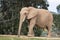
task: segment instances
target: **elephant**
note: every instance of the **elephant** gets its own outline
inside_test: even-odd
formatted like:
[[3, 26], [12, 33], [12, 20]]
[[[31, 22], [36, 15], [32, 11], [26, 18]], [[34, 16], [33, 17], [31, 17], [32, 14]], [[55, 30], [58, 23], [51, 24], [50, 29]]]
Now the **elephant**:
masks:
[[21, 28], [23, 23], [25, 19], [30, 20], [28, 27], [29, 29], [28, 28], [29, 32], [28, 30], [28, 36], [30, 36], [30, 37], [34, 36], [33, 28], [35, 25], [40, 28], [45, 29], [47, 29], [48, 33], [47, 37], [51, 37], [51, 28], [53, 24], [53, 17], [52, 12], [51, 14], [48, 10], [44, 9], [40, 9], [32, 7], [25, 7], [21, 9], [20, 14], [20, 19], [18, 32], [18, 36], [20, 36]]

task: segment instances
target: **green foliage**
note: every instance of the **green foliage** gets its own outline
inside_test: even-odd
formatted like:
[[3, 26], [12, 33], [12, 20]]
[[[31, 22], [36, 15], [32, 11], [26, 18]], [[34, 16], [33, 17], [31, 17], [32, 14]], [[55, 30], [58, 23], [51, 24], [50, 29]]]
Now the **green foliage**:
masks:
[[[20, 9], [21, 5], [17, 5], [20, 3], [18, 2], [15, 0], [16, 1], [10, 0], [4, 0], [6, 1], [1, 1], [7, 6], [4, 7], [3, 5], [3, 8], [1, 9], [3, 9], [0, 14], [2, 15], [0, 19], [0, 28], [1, 26], [0, 31], [1, 29], [0, 34], [17, 34], [18, 28], [19, 16], [19, 12], [21, 8]], [[5, 8], [5, 7], [7, 7], [6, 11]]]
[[60, 7], [60, 5], [58, 5], [57, 8], [58, 10]]
[[55, 8], [57, 8], [57, 12], [60, 13], [60, 4]]
[[[54, 17], [54, 23], [55, 25], [52, 27], [52, 32], [53, 34], [52, 35], [54, 35], [54, 37], [56, 36], [57, 37], [57, 35], [60, 35], [60, 31], [59, 31], [60, 30], [60, 14], [53, 14]], [[56, 34], [58, 34], [56, 35]]]

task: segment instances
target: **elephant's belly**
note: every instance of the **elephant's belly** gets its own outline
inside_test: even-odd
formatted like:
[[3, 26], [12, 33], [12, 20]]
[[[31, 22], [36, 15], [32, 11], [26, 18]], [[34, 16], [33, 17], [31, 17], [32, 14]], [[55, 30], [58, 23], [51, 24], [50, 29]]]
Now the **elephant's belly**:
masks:
[[46, 21], [44, 20], [37, 20], [36, 23], [37, 26], [43, 28], [46, 26]]
[[37, 26], [41, 28], [44, 28], [44, 25], [39, 23], [36, 23]]

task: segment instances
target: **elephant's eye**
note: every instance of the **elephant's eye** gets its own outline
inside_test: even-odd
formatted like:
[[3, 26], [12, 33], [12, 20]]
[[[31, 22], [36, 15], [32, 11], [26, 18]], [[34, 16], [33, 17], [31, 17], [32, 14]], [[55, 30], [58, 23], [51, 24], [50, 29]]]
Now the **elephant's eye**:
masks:
[[26, 15], [26, 13], [23, 14]]

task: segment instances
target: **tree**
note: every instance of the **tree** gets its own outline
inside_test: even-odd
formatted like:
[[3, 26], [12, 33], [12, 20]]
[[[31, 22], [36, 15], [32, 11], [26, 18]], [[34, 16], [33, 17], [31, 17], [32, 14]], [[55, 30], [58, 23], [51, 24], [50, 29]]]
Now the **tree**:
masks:
[[60, 12], [60, 3], [57, 7], [57, 10], [59, 14]]

